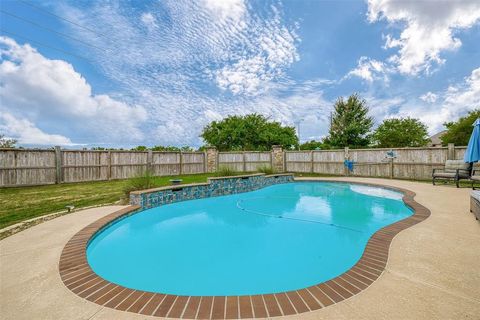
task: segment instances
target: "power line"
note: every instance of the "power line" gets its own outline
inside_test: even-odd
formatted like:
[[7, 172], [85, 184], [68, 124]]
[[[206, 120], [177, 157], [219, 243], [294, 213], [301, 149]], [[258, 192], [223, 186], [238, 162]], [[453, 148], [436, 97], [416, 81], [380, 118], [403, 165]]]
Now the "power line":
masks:
[[76, 38], [49, 28], [36, 23], [36, 22], [24, 18], [9, 12], [2, 10], [0, 10], [0, 12], [7, 15], [17, 19], [28, 23], [37, 27], [48, 31], [62, 36], [81, 43], [87, 46], [89, 46], [103, 51], [107, 51], [106, 50], [102, 48], [88, 43]]
[[61, 52], [65, 54], [70, 55], [83, 60], [87, 61], [91, 63], [91, 62], [88, 58], [75, 54], [69, 52], [62, 49], [57, 48], [29, 38], [25, 37], [9, 31], [2, 29], [0, 29], [0, 31], [11, 35], [31, 42], [36, 43], [41, 46], [47, 47], [47, 48]]
[[76, 26], [86, 30], [98, 36], [107, 37], [106, 35], [99, 33], [95, 30], [89, 28], [79, 24], [63, 17], [53, 13], [45, 9], [38, 6], [34, 5], [27, 1], [20, 0], [18, 1], [33, 8], [38, 11], [42, 12], [55, 17], [57, 18], [65, 21]]

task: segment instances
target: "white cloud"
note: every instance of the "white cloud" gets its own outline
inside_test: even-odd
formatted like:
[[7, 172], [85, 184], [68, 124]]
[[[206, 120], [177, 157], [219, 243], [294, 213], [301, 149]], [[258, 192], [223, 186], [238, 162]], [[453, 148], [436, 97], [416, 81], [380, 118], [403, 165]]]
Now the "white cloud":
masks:
[[431, 130], [432, 134], [443, 129], [443, 123], [453, 121], [464, 115], [468, 112], [480, 107], [480, 68], [478, 68], [473, 70], [469, 76], [465, 77], [464, 82], [450, 87], [443, 92], [437, 93], [440, 98], [434, 105], [425, 106], [416, 110], [408, 110], [413, 114], [418, 113]]
[[25, 119], [18, 119], [9, 113], [3, 112], [0, 115], [0, 130], [9, 136], [17, 139], [20, 144], [52, 145], [74, 145], [69, 138], [55, 134], [48, 134], [39, 129], [31, 122]]
[[217, 83], [220, 88], [230, 90], [233, 94], [244, 93], [250, 94], [257, 93], [260, 83], [270, 79], [265, 73], [264, 67], [264, 59], [260, 57], [255, 57], [250, 59], [241, 60], [232, 65], [226, 66], [222, 69], [215, 72], [215, 78]]
[[[203, 126], [212, 120], [236, 113], [243, 114], [257, 112], [273, 116], [276, 120], [291, 119], [293, 107], [284, 104], [284, 97], [290, 89], [277, 85], [287, 80], [286, 71], [299, 57], [297, 46], [300, 40], [295, 32], [297, 25], [285, 23], [280, 3], [275, 2], [273, 6], [264, 6], [261, 12], [254, 11], [245, 1], [222, 2], [218, 1], [198, 1], [166, 0], [143, 6], [141, 12], [121, 2], [97, 2], [92, 6], [80, 10], [64, 5], [60, 14], [75, 22], [100, 30], [108, 30], [109, 39], [91, 37], [91, 33], [68, 25], [75, 36], [107, 50], [90, 52], [90, 57], [106, 77], [122, 90], [125, 97], [146, 107], [149, 117], [144, 130], [153, 133], [145, 136], [144, 144], [182, 144], [201, 145], [199, 135]], [[152, 14], [158, 27], [154, 29], [147, 29], [137, 18], [146, 12]]]
[[[399, 98], [393, 99], [370, 99], [369, 104], [372, 106], [371, 111], [377, 120], [394, 117], [411, 117], [418, 118], [428, 126], [430, 134], [436, 133], [442, 130], [445, 122], [453, 121], [464, 115], [468, 112], [480, 107], [480, 67], [472, 71], [470, 75], [466, 77], [462, 83], [449, 87], [443, 91], [434, 93], [430, 92], [426, 94], [419, 99], [407, 100]], [[430, 102], [435, 99], [435, 103]]]
[[433, 103], [437, 101], [438, 96], [435, 94], [431, 92], [427, 92], [419, 97], [421, 100], [429, 103]]
[[445, 95], [444, 105], [451, 110], [457, 115], [474, 109], [475, 108], [480, 108], [480, 67], [473, 70], [469, 76], [465, 78], [464, 83], [459, 85], [449, 87]]
[[280, 78], [284, 75], [284, 70], [292, 64], [300, 59], [296, 47], [296, 43], [300, 40], [294, 31], [282, 26], [282, 20], [279, 11], [273, 6], [273, 18], [260, 28], [253, 26], [249, 39], [249, 43], [243, 51], [237, 52], [233, 55], [231, 61], [229, 61], [221, 68], [213, 72], [217, 85], [222, 89], [229, 90], [234, 94], [244, 94], [253, 95], [261, 93], [263, 88], [272, 80]]
[[206, 109], [204, 112], [204, 116], [208, 121], [208, 122], [221, 120], [223, 118], [222, 115], [215, 111]]
[[369, 82], [373, 82], [375, 80], [382, 79], [388, 83], [388, 78], [387, 73], [390, 71], [386, 64], [380, 61], [363, 56], [359, 59], [357, 67], [349, 72], [346, 77], [356, 76], [361, 78]]
[[206, 8], [220, 19], [224, 20], [227, 19], [231, 19], [237, 22], [241, 20], [244, 16], [246, 11], [246, 6], [244, 0], [203, 0], [203, 3]]
[[[113, 141], [135, 141], [140, 139], [144, 136], [138, 126], [146, 119], [146, 111], [140, 106], [130, 106], [105, 94], [95, 95], [86, 80], [67, 62], [60, 60], [53, 60], [46, 58], [29, 45], [20, 45], [8, 37], [0, 37], [0, 96], [2, 103], [0, 110], [9, 116], [4, 116], [3, 120], [7, 122], [6, 127], [21, 139], [34, 143], [37, 136], [37, 143], [42, 144], [49, 140], [59, 143], [66, 144], [72, 143], [68, 139], [59, 135], [50, 135], [43, 133], [35, 127], [34, 123], [40, 124], [46, 129], [56, 131], [66, 135], [75, 134], [76, 138], [95, 139], [101, 138]], [[27, 130], [28, 138], [18, 128], [23, 127]]]
[[171, 117], [166, 115], [161, 109], [151, 111], [153, 118], [162, 119], [162, 122], [157, 125], [153, 135], [159, 139], [164, 139], [160, 143], [182, 145], [186, 144], [198, 145], [198, 136], [205, 125], [214, 120], [220, 120], [229, 115], [243, 115], [251, 113], [260, 113], [273, 120], [278, 121], [285, 125], [293, 126], [295, 121], [301, 120], [301, 134], [302, 140], [316, 138], [326, 135], [328, 128], [328, 119], [332, 105], [332, 103], [324, 98], [322, 90], [324, 82], [309, 81], [300, 83], [291, 82], [279, 83], [275, 86], [269, 87], [268, 91], [253, 97], [249, 96], [239, 96], [227, 99], [217, 98], [208, 99], [203, 96], [176, 96], [162, 95], [163, 103], [176, 106], [177, 114]]
[[407, 104], [407, 100], [401, 97], [385, 98], [377, 98], [371, 95], [367, 95], [365, 99], [366, 99], [368, 105], [370, 110], [370, 114], [373, 115], [377, 123], [379, 123], [384, 120], [382, 119], [402, 116], [398, 114], [398, 110], [403, 106]]
[[146, 12], [141, 15], [141, 20], [144, 25], [151, 31], [157, 28], [158, 28], [158, 26], [156, 22], [156, 19], [153, 14], [149, 12]]
[[389, 60], [401, 73], [414, 75], [424, 71], [428, 73], [431, 71], [432, 66], [444, 63], [441, 53], [446, 50], [456, 50], [462, 45], [461, 40], [455, 35], [458, 30], [471, 28], [480, 18], [480, 2], [467, 0], [435, 1], [406, 1], [384, 0], [368, 0], [368, 18], [371, 23], [384, 19], [392, 24], [400, 25], [403, 29], [398, 37], [388, 33], [386, 40], [385, 49], [398, 48], [398, 53], [391, 56]]

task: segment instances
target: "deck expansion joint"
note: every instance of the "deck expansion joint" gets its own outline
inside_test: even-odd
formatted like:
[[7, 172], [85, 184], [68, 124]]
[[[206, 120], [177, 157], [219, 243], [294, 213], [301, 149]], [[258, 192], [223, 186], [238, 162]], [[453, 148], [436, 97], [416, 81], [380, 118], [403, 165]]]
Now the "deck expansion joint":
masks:
[[189, 296], [188, 296], [181, 313], [180, 314], [178, 318], [181, 318], [179, 319], [183, 318], [183, 316], [190, 301], [191, 297]]
[[296, 310], [292, 304], [288, 297], [285, 293], [276, 293], [275, 296], [278, 302], [284, 316], [296, 314]]
[[[136, 313], [142, 314], [143, 309], [146, 307], [155, 296], [155, 294], [148, 292], [143, 296], [147, 296], [147, 300], [141, 305], [137, 308], [139, 308], [137, 312]], [[148, 295], [151, 294], [151, 295], [148, 299]]]

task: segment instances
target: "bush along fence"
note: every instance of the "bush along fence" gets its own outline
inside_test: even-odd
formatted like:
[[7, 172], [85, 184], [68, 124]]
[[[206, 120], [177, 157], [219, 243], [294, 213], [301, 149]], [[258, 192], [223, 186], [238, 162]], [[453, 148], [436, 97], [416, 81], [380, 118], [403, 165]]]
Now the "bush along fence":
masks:
[[[65, 150], [58, 147], [43, 150], [35, 149], [0, 149], [0, 187], [33, 185], [132, 178], [141, 174], [147, 169], [157, 176], [204, 173], [212, 173], [225, 166], [239, 172], [252, 172], [261, 167], [271, 167], [277, 172], [309, 173], [409, 179], [430, 179], [433, 168], [442, 167], [447, 159], [462, 159], [465, 151], [466, 147], [456, 147], [451, 143], [448, 147], [434, 148], [355, 149], [344, 149], [305, 151], [285, 151], [279, 146], [273, 146], [271, 151], [261, 152], [246, 151], [242, 152], [219, 152], [214, 148], [207, 148], [205, 152], [163, 152], [141, 151], [107, 151]], [[348, 170], [345, 165], [345, 160], [353, 162], [353, 171]]]

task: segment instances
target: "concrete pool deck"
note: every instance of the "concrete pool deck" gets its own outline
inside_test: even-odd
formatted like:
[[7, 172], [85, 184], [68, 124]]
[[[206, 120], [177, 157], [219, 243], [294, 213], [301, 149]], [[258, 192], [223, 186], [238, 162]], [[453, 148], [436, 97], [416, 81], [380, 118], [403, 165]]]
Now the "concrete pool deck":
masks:
[[[429, 184], [395, 180], [360, 178], [333, 178], [337, 180], [377, 183], [408, 189], [417, 193], [415, 200], [430, 209], [431, 215], [428, 219], [398, 234], [392, 242], [387, 265], [384, 272], [369, 288], [347, 300], [319, 310], [287, 317], [305, 319], [476, 319], [480, 313], [480, 224], [469, 211], [469, 188], [457, 189], [451, 186], [433, 186]], [[78, 297], [64, 286], [58, 271], [58, 263], [63, 247], [72, 236], [88, 224], [123, 207], [118, 205], [84, 210], [43, 223], [0, 241], [0, 314], [2, 319], [138, 319], [154, 318], [103, 307]]]

